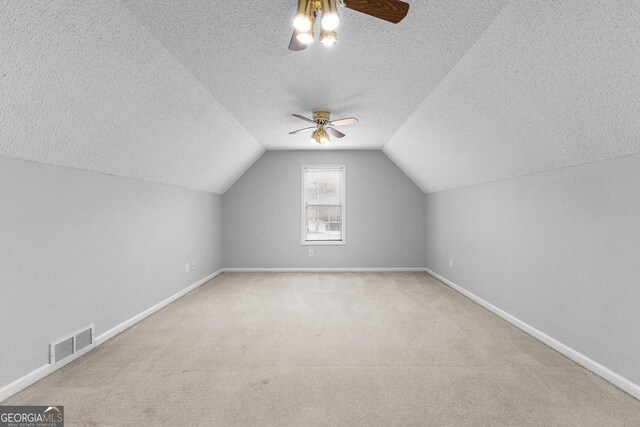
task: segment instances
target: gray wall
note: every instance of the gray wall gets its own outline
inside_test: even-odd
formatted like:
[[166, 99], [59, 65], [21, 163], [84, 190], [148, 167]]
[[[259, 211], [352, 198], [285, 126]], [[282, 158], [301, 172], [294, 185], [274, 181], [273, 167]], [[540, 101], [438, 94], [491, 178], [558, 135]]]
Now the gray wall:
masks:
[[[96, 324], [96, 335], [104, 332], [214, 272], [222, 267], [221, 196], [187, 189], [15, 160], [0, 157], [0, 388], [48, 362], [48, 343], [92, 323]], [[195, 261], [197, 269], [187, 273], [184, 266], [187, 261]]]
[[[264, 154], [224, 195], [224, 266], [234, 268], [373, 268], [424, 267], [424, 194], [380, 151], [271, 151]], [[346, 164], [346, 246], [301, 246], [301, 164]], [[308, 257], [308, 249], [313, 249], [314, 257]]]
[[[482, 185], [428, 194], [426, 198], [426, 221], [427, 267], [498, 307], [632, 381], [640, 385], [640, 155], [620, 158]], [[449, 267], [450, 257], [454, 267]]]

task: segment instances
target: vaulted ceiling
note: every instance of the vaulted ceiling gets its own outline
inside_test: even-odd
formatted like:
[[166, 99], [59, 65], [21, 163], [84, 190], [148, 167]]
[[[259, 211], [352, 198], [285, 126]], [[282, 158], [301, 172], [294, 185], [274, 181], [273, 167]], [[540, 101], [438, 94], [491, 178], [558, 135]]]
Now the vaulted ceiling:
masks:
[[332, 49], [315, 42], [302, 52], [290, 52], [287, 48], [292, 31], [292, 18], [295, 14], [297, 0], [277, 0], [227, 1], [195, 0], [186, 2], [171, 0], [126, 0], [125, 4], [139, 20], [267, 150], [315, 148], [304, 135], [288, 136], [289, 131], [303, 127], [305, 123], [291, 117], [292, 112], [310, 117], [314, 109], [330, 110], [333, 117], [358, 116], [360, 125], [343, 129], [348, 137], [333, 142], [331, 149], [380, 149], [479, 37], [506, 2], [457, 0], [412, 2], [409, 15], [399, 24], [394, 25], [348, 9], [340, 9], [342, 22], [338, 30], [338, 43]]
[[[432, 0], [412, 2], [407, 18], [397, 26], [342, 8], [338, 45], [329, 49], [316, 43], [303, 52], [287, 51], [296, 0], [255, 0], [251, 2], [209, 0], [41, 1], [13, 1], [0, 2], [0, 155], [222, 193], [266, 150], [299, 149], [381, 149], [426, 192], [477, 184], [640, 152], [640, 4], [635, 1]], [[343, 130], [348, 136], [324, 148], [312, 144], [302, 135], [288, 135], [289, 131], [305, 125], [290, 116], [291, 112], [309, 116], [314, 109], [329, 109], [334, 118], [356, 115], [361, 123]]]

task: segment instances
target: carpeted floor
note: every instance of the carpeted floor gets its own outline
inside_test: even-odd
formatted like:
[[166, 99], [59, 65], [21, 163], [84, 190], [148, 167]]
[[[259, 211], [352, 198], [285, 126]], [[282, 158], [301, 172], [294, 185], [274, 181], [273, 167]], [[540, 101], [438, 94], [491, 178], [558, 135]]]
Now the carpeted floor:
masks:
[[308, 426], [515, 425], [640, 426], [640, 402], [554, 351], [424, 273], [225, 273], [53, 374], [6, 401], [4, 405], [35, 404], [64, 404], [66, 425], [163, 425]]

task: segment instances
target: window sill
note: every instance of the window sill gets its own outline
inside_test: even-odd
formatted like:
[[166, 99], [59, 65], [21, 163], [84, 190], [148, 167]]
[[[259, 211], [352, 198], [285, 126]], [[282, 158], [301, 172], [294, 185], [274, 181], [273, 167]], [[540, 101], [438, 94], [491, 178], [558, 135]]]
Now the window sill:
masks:
[[343, 239], [342, 241], [303, 241], [300, 245], [307, 246], [342, 246], [346, 245], [346, 243]]

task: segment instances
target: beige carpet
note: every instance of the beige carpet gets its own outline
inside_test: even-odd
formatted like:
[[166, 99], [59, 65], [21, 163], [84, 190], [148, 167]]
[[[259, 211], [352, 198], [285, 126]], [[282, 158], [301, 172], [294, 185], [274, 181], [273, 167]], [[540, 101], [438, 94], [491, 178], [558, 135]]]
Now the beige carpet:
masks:
[[64, 404], [67, 425], [164, 425], [307, 426], [515, 425], [640, 426], [640, 402], [569, 360], [424, 273], [225, 273], [43, 380], [6, 401], [2, 404]]

